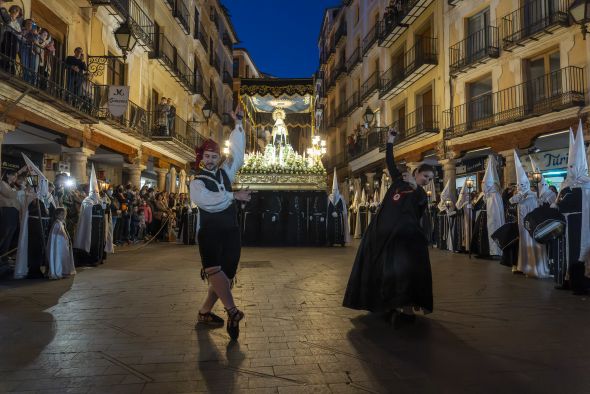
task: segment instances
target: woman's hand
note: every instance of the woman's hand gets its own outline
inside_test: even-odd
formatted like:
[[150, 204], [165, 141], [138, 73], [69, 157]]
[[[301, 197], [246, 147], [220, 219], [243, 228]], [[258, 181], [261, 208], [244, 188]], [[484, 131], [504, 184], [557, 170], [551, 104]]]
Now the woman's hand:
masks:
[[397, 135], [397, 128], [395, 127], [390, 127], [388, 130], [388, 136], [387, 143], [389, 144], [393, 144]]

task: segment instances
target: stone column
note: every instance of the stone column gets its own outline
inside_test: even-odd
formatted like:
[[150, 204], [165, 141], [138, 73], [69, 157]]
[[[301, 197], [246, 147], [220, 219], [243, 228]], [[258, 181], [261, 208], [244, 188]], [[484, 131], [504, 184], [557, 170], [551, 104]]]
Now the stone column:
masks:
[[141, 186], [141, 173], [145, 168], [146, 167], [138, 163], [134, 164], [132, 164], [127, 167], [129, 175], [129, 183], [133, 186], [137, 186], [139, 189]]
[[166, 184], [166, 176], [168, 172], [168, 169], [164, 168], [154, 168], [157, 173], [158, 181], [157, 179], [158, 185], [158, 190], [160, 191], [164, 191]]
[[451, 192], [452, 196], [456, 199], [456, 167], [454, 159], [445, 159], [440, 161], [442, 165], [443, 163], [444, 183], [443, 187], [445, 187], [449, 179], [451, 183]]
[[176, 188], [177, 172], [175, 167], [171, 167], [169, 172], [170, 176], [170, 186], [168, 192], [172, 193], [176, 193]]
[[371, 172], [369, 173], [365, 173], [366, 179], [367, 184], [368, 182], [368, 188], [369, 194], [367, 197], [367, 201], [369, 197], [373, 195], [374, 191], [374, 180], [375, 172]]
[[1, 147], [3, 144], [4, 139], [5, 135], [9, 132], [14, 131], [15, 127], [14, 125], [2, 122], [0, 122], [0, 164], [2, 163], [1, 158], [2, 160], [1, 153]]
[[69, 149], [67, 152], [70, 164], [70, 176], [74, 178], [78, 184], [84, 184], [88, 183], [87, 166], [88, 158], [95, 152], [87, 148], [75, 148], [73, 149]]
[[499, 152], [505, 159], [505, 166], [503, 170], [503, 188], [507, 187], [510, 183], [516, 183], [516, 173], [514, 157], [514, 151], [513, 149]]

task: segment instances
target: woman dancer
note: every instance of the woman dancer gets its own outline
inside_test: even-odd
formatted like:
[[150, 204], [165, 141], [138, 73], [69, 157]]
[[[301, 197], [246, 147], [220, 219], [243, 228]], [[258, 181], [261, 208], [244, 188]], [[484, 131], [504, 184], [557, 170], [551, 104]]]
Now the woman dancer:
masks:
[[434, 176], [434, 169], [430, 165], [422, 164], [415, 173], [415, 179], [408, 173], [403, 174], [394, 164], [393, 145], [396, 133], [389, 129], [386, 151], [386, 160], [392, 183], [374, 220], [372, 220], [363, 237], [352, 269], [343, 303], [345, 307], [376, 312], [392, 312], [394, 327], [398, 328], [405, 323], [411, 323], [415, 320], [414, 309], [422, 309], [426, 314], [433, 311], [432, 281], [427, 238], [420, 224], [428, 203], [427, 195], [422, 187], [427, 185]]

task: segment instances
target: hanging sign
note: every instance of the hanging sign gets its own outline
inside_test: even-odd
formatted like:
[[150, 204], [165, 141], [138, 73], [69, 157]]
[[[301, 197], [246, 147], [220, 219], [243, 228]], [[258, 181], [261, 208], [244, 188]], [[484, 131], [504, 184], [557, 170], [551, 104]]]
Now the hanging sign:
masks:
[[109, 85], [108, 96], [108, 109], [111, 115], [115, 117], [122, 116], [126, 111], [128, 106], [129, 92], [129, 86], [125, 86]]
[[539, 152], [531, 155], [542, 171], [551, 170], [562, 169], [567, 168], [568, 154], [568, 148], [554, 150], [541, 152]]

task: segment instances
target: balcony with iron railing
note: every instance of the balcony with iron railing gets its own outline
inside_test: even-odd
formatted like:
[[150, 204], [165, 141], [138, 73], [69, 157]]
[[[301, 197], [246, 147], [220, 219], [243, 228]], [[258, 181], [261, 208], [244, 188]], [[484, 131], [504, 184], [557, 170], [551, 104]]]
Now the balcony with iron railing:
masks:
[[98, 119], [126, 134], [128, 134], [145, 141], [151, 140], [151, 131], [149, 115], [148, 111], [129, 100], [126, 110], [122, 116], [115, 117], [110, 112], [108, 106], [108, 97], [109, 85], [95, 85], [94, 102], [97, 112]]
[[194, 85], [194, 72], [182, 58], [177, 54], [176, 59], [176, 72], [180, 83], [187, 92], [191, 91]]
[[[398, 145], [410, 141], [415, 142], [438, 134], [440, 130], [439, 119], [439, 107], [435, 105], [429, 105], [427, 106], [423, 106], [408, 114], [406, 114], [404, 118], [395, 122], [391, 125], [389, 127], [397, 128], [396, 144]], [[382, 146], [385, 147], [386, 136], [382, 142]]]
[[177, 21], [183, 30], [186, 34], [190, 34], [190, 14], [188, 9], [184, 1], [185, 0], [166, 0], [166, 1], [170, 8], [173, 16]]
[[136, 0], [89, 0], [92, 6], [105, 6], [114, 17], [121, 23], [127, 20], [129, 23], [133, 33], [137, 39], [139, 44], [151, 50], [155, 49], [154, 48], [155, 25], [153, 21], [145, 11], [142, 6], [138, 4]]
[[347, 106], [347, 102], [343, 99], [342, 100], [338, 106], [336, 116], [336, 120], [337, 122], [342, 120], [348, 116]]
[[194, 151], [195, 147], [200, 145], [206, 138], [198, 133], [193, 126], [177, 115], [173, 116], [167, 116], [165, 112], [154, 111], [148, 113], [150, 132], [152, 142], [159, 146], [174, 152], [188, 160], [194, 160]]
[[379, 70], [375, 70], [363, 83], [361, 86], [361, 95], [360, 97], [361, 103], [365, 103], [372, 95], [380, 89], [380, 77]]
[[358, 158], [370, 152], [380, 148], [382, 140], [383, 139], [382, 134], [386, 134], [387, 127], [374, 127], [367, 131], [359, 133], [356, 138], [353, 144], [348, 146], [347, 151], [347, 157], [349, 162]]
[[451, 139], [486, 129], [519, 121], [529, 118], [584, 105], [586, 88], [583, 68], [570, 66], [500, 91], [481, 95], [449, 110], [444, 111], [445, 129], [445, 139]]
[[156, 37], [155, 46], [153, 51], [149, 53], [149, 58], [158, 60], [170, 73], [174, 73], [176, 70], [175, 58], [176, 56], [176, 48], [166, 36], [162, 32]]
[[450, 74], [455, 75], [469, 68], [475, 67], [479, 64], [484, 63], [492, 58], [499, 58], [499, 40], [497, 27], [493, 26], [486, 26], [486, 27], [470, 35], [463, 40], [451, 46], [449, 50]]
[[362, 104], [360, 100], [360, 96], [358, 92], [354, 92], [346, 101], [346, 115], [349, 116], [353, 113], [356, 109], [361, 108]]
[[198, 32], [196, 32], [198, 42], [199, 42], [204, 50], [205, 54], [209, 52], [208, 44], [209, 46], [209, 38], [206, 32], [202, 23], [199, 23], [199, 27]]
[[388, 99], [400, 93], [422, 77], [437, 65], [438, 61], [437, 50], [437, 39], [425, 37], [417, 37], [415, 45], [404, 53], [403, 59], [395, 64], [381, 75], [381, 81], [380, 98], [384, 99]]
[[363, 39], [362, 46], [363, 44], [363, 49], [362, 51], [363, 57], [367, 55], [370, 49], [374, 46], [377, 41], [379, 34], [379, 24], [377, 21], [372, 27]]
[[379, 23], [379, 46], [385, 47], [389, 48], [407, 29], [416, 19], [422, 15], [434, 0], [400, 0], [395, 4], [387, 7], [383, 18]]
[[346, 69], [349, 74], [353, 72], [361, 63], [362, 58], [360, 53], [360, 49], [358, 46], [352, 53], [350, 57], [346, 60]]
[[193, 84], [191, 88], [191, 93], [199, 95], [204, 96], [205, 88], [203, 78], [201, 74], [197, 72], [193, 74]]
[[344, 58], [341, 58], [336, 65], [334, 70], [335, 80], [336, 81], [340, 80], [340, 79], [346, 75], [346, 70], [347, 70], [346, 66], [346, 62]]
[[502, 40], [502, 46], [504, 50], [511, 50], [518, 46], [523, 46], [526, 42], [533, 41], [537, 41], [540, 36], [550, 34], [555, 30], [561, 27], [570, 26], [568, 11], [570, 0], [527, 0], [521, 7], [509, 14], [503, 17], [499, 21], [500, 36]]
[[[67, 63], [57, 56], [48, 55], [42, 64], [39, 61], [39, 49], [29, 42], [22, 40], [20, 32], [14, 31], [10, 26], [0, 23], [3, 33], [3, 46], [4, 50], [0, 51], [0, 78], [4, 84], [9, 85], [25, 95], [30, 96], [41, 102], [48, 104], [56, 108], [62, 113], [67, 114], [83, 123], [89, 124], [98, 123], [94, 98], [95, 86], [85, 71], [86, 64], [82, 62], [81, 69], [71, 62]], [[8, 100], [5, 113], [19, 101]]]

